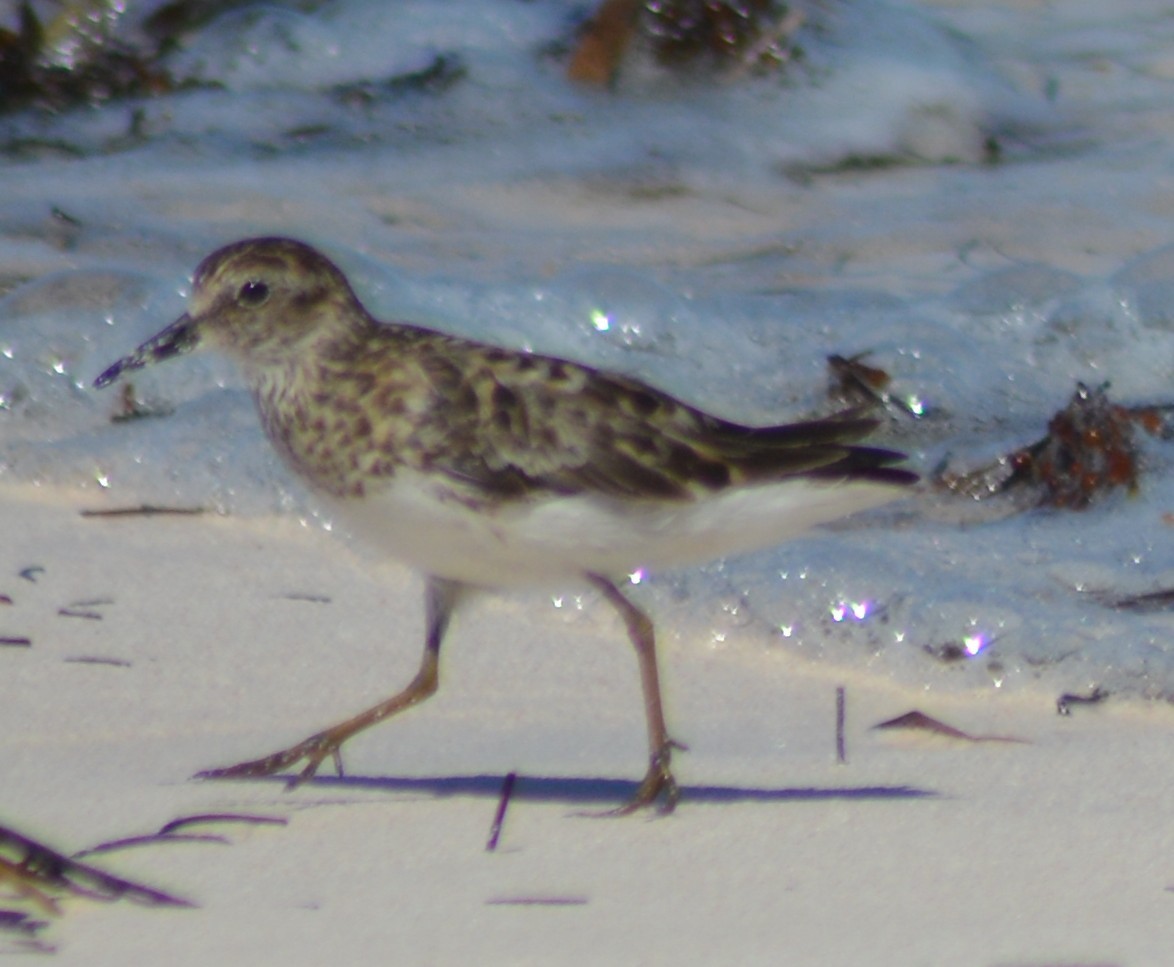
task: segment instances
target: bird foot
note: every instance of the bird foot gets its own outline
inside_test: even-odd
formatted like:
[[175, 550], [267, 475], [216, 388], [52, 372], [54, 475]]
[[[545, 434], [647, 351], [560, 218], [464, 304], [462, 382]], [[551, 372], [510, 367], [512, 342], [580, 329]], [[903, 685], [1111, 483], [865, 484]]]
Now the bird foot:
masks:
[[630, 815], [640, 809], [655, 807], [658, 814], [667, 816], [674, 810], [680, 796], [678, 784], [671, 771], [671, 753], [674, 748], [684, 751], [688, 747], [670, 738], [651, 757], [649, 767], [633, 798], [623, 806], [601, 812], [584, 814], [599, 817], [614, 817]]
[[341, 742], [327, 731], [315, 735], [293, 746], [259, 759], [243, 762], [227, 767], [205, 770], [197, 773], [193, 778], [202, 779], [232, 779], [255, 778], [279, 774], [294, 764], [304, 760], [306, 764], [300, 772], [288, 780], [285, 788], [292, 789], [314, 777], [323, 761], [328, 757], [332, 757], [337, 773], [340, 777], [344, 775], [340, 751]]

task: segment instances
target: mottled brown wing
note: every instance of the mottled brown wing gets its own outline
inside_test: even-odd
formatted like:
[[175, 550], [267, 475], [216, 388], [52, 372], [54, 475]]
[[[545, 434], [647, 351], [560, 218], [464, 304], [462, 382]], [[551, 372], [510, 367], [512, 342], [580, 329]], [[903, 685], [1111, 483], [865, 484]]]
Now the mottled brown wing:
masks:
[[565, 494], [585, 493], [666, 500], [686, 500], [736, 484], [773, 480], [801, 474], [827, 478], [871, 479], [889, 483], [912, 483], [916, 475], [888, 466], [904, 458], [897, 452], [851, 445], [875, 428], [875, 422], [849, 413], [826, 419], [764, 428], [745, 427], [708, 415], [640, 382], [549, 357], [489, 353], [481, 347], [447, 374], [445, 396], [469, 404], [445, 415], [449, 444], [433, 465], [479, 487], [504, 495], [546, 492]]

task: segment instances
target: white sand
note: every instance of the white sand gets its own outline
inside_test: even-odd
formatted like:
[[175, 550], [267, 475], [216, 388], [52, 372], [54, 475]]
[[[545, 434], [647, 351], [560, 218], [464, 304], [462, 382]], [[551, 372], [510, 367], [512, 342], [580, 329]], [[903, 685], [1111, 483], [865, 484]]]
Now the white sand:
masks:
[[[83, 519], [77, 515], [100, 465], [115, 494], [173, 492], [172, 468], [183, 465], [182, 492], [239, 509], [269, 504], [267, 467], [246, 406], [201, 401], [220, 378], [193, 361], [143, 374], [140, 390], [178, 405], [175, 417], [106, 432], [113, 399], [79, 391], [102, 368], [179, 312], [174, 291], [201, 255], [236, 235], [275, 231], [319, 241], [345, 260], [372, 307], [636, 371], [734, 417], [800, 409], [829, 352], [874, 349], [902, 386], [955, 414], [905, 450], [982, 458], [1031, 441], [1079, 380], [1110, 379], [1122, 402], [1169, 398], [1170, 24], [1168, 4], [933, 1], [957, 29], [974, 37], [1053, 123], [1006, 138], [1010, 164], [934, 166], [826, 175], [805, 186], [778, 176], [778, 163], [906, 147], [907, 123], [955, 116], [972, 136], [989, 113], [1000, 133], [1019, 98], [990, 93], [982, 61], [958, 63], [905, 16], [850, 49], [848, 78], [738, 119], [747, 102], [588, 101], [548, 80], [549, 67], [517, 54], [561, 32], [558, 4], [525, 4], [375, 4], [330, 5], [396, 25], [357, 32], [378, 73], [454, 45], [474, 79], [443, 102], [391, 99], [373, 114], [339, 111], [320, 91], [338, 78], [328, 42], [286, 50], [294, 91], [193, 94], [146, 101], [144, 129], [160, 143], [108, 155], [127, 127], [125, 103], [16, 128], [82, 145], [86, 158], [6, 159], [0, 242], [5, 278], [32, 280], [5, 297], [0, 471], [0, 636], [29, 637], [32, 646], [0, 645], [0, 823], [67, 851], [153, 830], [180, 816], [229, 810], [287, 819], [287, 826], [206, 826], [228, 842], [157, 844], [96, 857], [94, 863], [193, 900], [195, 910], [165, 910], [73, 899], [39, 936], [63, 964], [693, 964], [1166, 967], [1174, 961], [1174, 707], [1122, 699], [1057, 717], [1053, 691], [920, 692], [890, 684], [900, 655], [857, 647], [851, 672], [807, 663], [734, 633], [719, 647], [707, 627], [663, 641], [664, 677], [685, 799], [670, 819], [591, 820], [574, 814], [625, 792], [591, 778], [638, 779], [646, 757], [635, 663], [614, 614], [597, 602], [556, 610], [541, 596], [486, 597], [462, 614], [447, 645], [441, 694], [346, 747], [352, 784], [196, 783], [192, 772], [271, 752], [364, 707], [406, 683], [419, 659], [420, 581], [394, 567], [373, 575], [327, 534], [293, 521], [221, 518]], [[834, 565], [932, 576], [902, 615], [921, 641], [957, 640], [974, 615], [989, 621], [1008, 665], [1077, 653], [1096, 671], [1166, 682], [1167, 616], [1091, 612], [1074, 592], [1083, 587], [1142, 594], [1170, 586], [1169, 462], [1160, 458], [1136, 498], [1081, 517], [1040, 516], [1001, 530], [942, 525]], [[1019, 737], [1023, 743], [974, 743], [870, 731], [873, 724], [918, 708], [971, 733]], [[587, 323], [577, 295], [615, 301], [637, 324], [601, 334]], [[495, 853], [485, 852], [501, 774], [523, 774]], [[848, 688], [847, 765], [834, 762], [835, 686]], [[325, 119], [341, 127], [320, 153], [283, 133]], [[745, 570], [728, 585], [777, 595], [791, 586]], [[227, 42], [222, 73], [239, 83], [250, 62]], [[940, 683], [944, 674], [913, 646], [905, 665]], [[935, 796], [852, 796], [867, 787], [914, 788]], [[315, 36], [332, 25], [280, 11]], [[35, 478], [70, 484], [58, 492], [14, 485]], [[21, 939], [0, 931], [0, 960]]]
[[[670, 818], [588, 819], [573, 813], [599, 804], [585, 792], [526, 777], [637, 778], [643, 770], [643, 730], [633, 658], [613, 616], [599, 603], [559, 613], [535, 596], [486, 597], [463, 612], [448, 645], [441, 692], [430, 704], [355, 740], [345, 760], [352, 775], [377, 778], [495, 776], [515, 768], [522, 776], [495, 854], [484, 850], [497, 799], [495, 778], [455, 796], [433, 796], [434, 786], [314, 784], [288, 794], [273, 783], [188, 782], [195, 770], [272, 751], [375, 700], [408, 680], [418, 656], [419, 582], [400, 570], [371, 575], [330, 535], [289, 520], [247, 521], [224, 518], [81, 519], [76, 494], [8, 488], [0, 494], [0, 590], [14, 601], [0, 607], [0, 634], [29, 636], [31, 648], [0, 647], [0, 775], [4, 776], [1, 822], [67, 851], [155, 829], [178, 816], [227, 810], [287, 818], [288, 826], [206, 826], [230, 842], [157, 844], [93, 858], [95, 864], [190, 898], [199, 908], [175, 911], [73, 899], [40, 939], [56, 947], [61, 964], [259, 964], [784, 963], [792, 965], [1163, 965], [1174, 948], [1173, 709], [1121, 702], [1058, 716], [1048, 694], [946, 696], [898, 690], [860, 671], [850, 680], [777, 654], [692, 640], [665, 641], [663, 655], [671, 725], [690, 750], [677, 761], [685, 799]], [[1024, 743], [972, 743], [871, 731], [869, 726], [917, 707], [971, 733], [1019, 737]], [[835, 685], [848, 687], [847, 765], [834, 762], [833, 711]], [[936, 796], [862, 798], [834, 792], [871, 787], [914, 787]], [[57, 609], [94, 600], [100, 620], [62, 616]], [[124, 660], [130, 667], [70, 662], [80, 656]], [[288, 594], [325, 594], [330, 603], [290, 599]], [[40, 565], [34, 584], [18, 574]]]

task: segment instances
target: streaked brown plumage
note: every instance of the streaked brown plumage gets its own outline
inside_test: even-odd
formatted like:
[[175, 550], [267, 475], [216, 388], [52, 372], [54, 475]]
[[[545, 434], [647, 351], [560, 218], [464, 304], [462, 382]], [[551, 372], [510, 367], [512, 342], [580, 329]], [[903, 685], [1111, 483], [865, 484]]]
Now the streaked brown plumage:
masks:
[[103, 387], [124, 372], [189, 350], [202, 343], [224, 350], [239, 362], [254, 392], [265, 431], [291, 468], [311, 484], [335, 514], [384, 552], [428, 574], [428, 634], [422, 666], [411, 685], [382, 704], [275, 755], [205, 775], [266, 775], [305, 760], [299, 780], [307, 778], [352, 735], [434, 692], [440, 643], [461, 589], [580, 580], [598, 587], [623, 617], [640, 659], [651, 750], [651, 766], [628, 810], [658, 801], [670, 810], [678, 794], [669, 766], [672, 745], [663, 721], [651, 621], [622, 595], [612, 580], [643, 566], [673, 566], [766, 546], [817, 524], [893, 498], [915, 476], [894, 466], [901, 454], [856, 444], [875, 424], [854, 415], [755, 429], [720, 420], [631, 378], [560, 359], [502, 349], [407, 324], [378, 322], [367, 313], [336, 266], [313, 249], [291, 239], [265, 238], [237, 242], [210, 255], [197, 270], [188, 313], [102, 374], [95, 383]]

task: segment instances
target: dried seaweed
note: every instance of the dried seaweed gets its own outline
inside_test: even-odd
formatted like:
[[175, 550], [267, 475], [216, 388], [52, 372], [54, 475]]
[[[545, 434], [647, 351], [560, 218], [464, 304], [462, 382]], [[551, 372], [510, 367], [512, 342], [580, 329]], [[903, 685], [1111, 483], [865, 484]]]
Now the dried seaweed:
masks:
[[190, 902], [149, 886], [109, 874], [95, 867], [75, 860], [34, 839], [25, 836], [6, 826], [0, 827], [0, 877], [15, 886], [21, 894], [39, 903], [52, 904], [55, 895], [66, 894], [108, 901], [124, 899], [144, 905], [189, 907]]
[[891, 392], [892, 377], [886, 370], [866, 364], [862, 361], [869, 353], [859, 353], [849, 357], [834, 354], [827, 357], [829, 373], [828, 395], [833, 399], [850, 406], [869, 408], [881, 408], [917, 419], [924, 415], [924, 405], [917, 396], [903, 398]]
[[629, 50], [635, 47], [648, 52], [657, 64], [682, 75], [703, 72], [722, 77], [738, 76], [745, 73], [776, 71], [803, 55], [793, 36], [805, 21], [802, 12], [777, 0], [604, 0], [582, 28], [567, 66], [567, 76], [575, 82], [600, 87], [613, 83]]
[[1106, 700], [1110, 695], [1109, 691], [1098, 686], [1094, 686], [1087, 695], [1079, 695], [1071, 693], [1064, 693], [1057, 699], [1056, 706], [1057, 713], [1062, 716], [1070, 716], [1073, 707], [1079, 705], [1092, 705], [1099, 704]]
[[1080, 382], [1068, 404], [1050, 419], [1046, 436], [1029, 445], [1016, 450], [979, 469], [960, 474], [942, 471], [936, 482], [945, 489], [977, 499], [1018, 490], [1032, 493], [1035, 504], [1075, 510], [1087, 509], [1098, 497], [1120, 487], [1132, 492], [1138, 488], [1141, 468], [1139, 446], [1135, 432], [1136, 428], [1166, 440], [1172, 436], [1172, 405], [1123, 406], [1110, 402], [1107, 383], [1091, 388]]
[[54, 111], [121, 98], [157, 95], [177, 89], [176, 83], [158, 63], [155, 53], [139, 51], [113, 37], [111, 28], [115, 18], [76, 9], [80, 4], [68, 4], [49, 24], [42, 24], [27, 1], [20, 5], [19, 27], [16, 31], [0, 29], [0, 113], [34, 107]]

